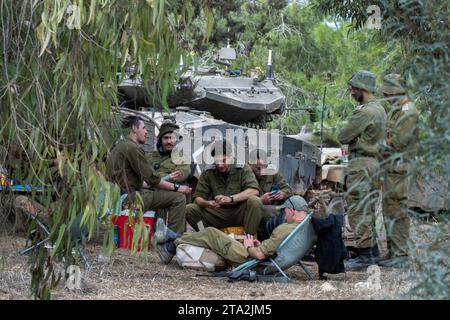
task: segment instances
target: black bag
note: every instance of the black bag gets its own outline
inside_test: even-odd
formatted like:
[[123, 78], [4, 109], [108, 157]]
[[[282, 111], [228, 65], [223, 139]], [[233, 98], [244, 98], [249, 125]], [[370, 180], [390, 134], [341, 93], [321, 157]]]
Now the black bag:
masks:
[[343, 215], [337, 215], [331, 214], [325, 219], [321, 219], [313, 218], [312, 220], [313, 226], [318, 236], [318, 238], [314, 254], [316, 262], [319, 267], [319, 277], [324, 279], [323, 274], [324, 273], [336, 274], [345, 272], [344, 260], [347, 256], [347, 251], [342, 238]]

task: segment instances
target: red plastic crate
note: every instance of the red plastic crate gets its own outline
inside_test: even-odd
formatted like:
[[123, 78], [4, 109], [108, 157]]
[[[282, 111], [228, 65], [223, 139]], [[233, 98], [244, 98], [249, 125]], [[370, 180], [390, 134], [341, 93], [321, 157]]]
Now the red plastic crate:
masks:
[[[119, 239], [119, 247], [123, 249], [127, 249], [132, 250], [132, 245], [133, 235], [134, 235], [132, 226], [130, 226], [130, 222], [127, 214], [123, 214], [119, 216], [112, 216], [112, 223], [117, 226]], [[150, 243], [153, 232], [154, 224], [154, 212], [150, 211], [145, 213], [143, 218], [144, 222], [149, 229], [149, 233], [148, 250], [150, 250]], [[141, 239], [139, 239], [138, 244], [138, 251], [142, 251], [143, 249], [141, 245]], [[139, 223], [139, 219], [135, 218], [135, 223]]]

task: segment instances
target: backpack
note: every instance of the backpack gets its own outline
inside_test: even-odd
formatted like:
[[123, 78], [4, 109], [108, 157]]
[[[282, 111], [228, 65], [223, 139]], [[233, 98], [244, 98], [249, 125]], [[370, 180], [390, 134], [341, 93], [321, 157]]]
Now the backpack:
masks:
[[198, 270], [211, 272], [224, 270], [227, 268], [227, 264], [223, 258], [214, 252], [209, 249], [204, 248], [188, 244], [181, 244], [177, 246], [176, 255], [176, 259], [178, 263], [181, 267], [190, 268]]

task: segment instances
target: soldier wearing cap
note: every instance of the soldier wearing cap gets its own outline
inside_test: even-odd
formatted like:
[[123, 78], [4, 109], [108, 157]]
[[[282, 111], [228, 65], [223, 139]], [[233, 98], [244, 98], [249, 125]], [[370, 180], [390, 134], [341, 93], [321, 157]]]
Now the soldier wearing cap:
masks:
[[348, 82], [351, 95], [359, 104], [338, 136], [340, 143], [348, 145], [350, 161], [346, 169], [345, 179], [347, 191], [346, 196], [349, 222], [356, 238], [356, 243], [360, 255], [355, 259], [347, 261], [346, 268], [351, 269], [364, 268], [375, 263], [372, 249], [375, 245], [374, 233], [375, 205], [379, 197], [379, 161], [382, 157], [381, 146], [385, 139], [387, 115], [384, 109], [374, 96], [376, 81], [375, 75], [369, 71], [361, 70], [355, 73]]
[[270, 218], [278, 214], [277, 207], [282, 204], [293, 195], [292, 189], [279, 172], [269, 172], [267, 160], [267, 153], [261, 149], [257, 149], [250, 152], [249, 159], [249, 165], [255, 175], [259, 185], [260, 198], [263, 204], [263, 218]]
[[183, 159], [173, 159], [172, 155], [172, 151], [176, 146], [178, 139], [175, 133], [179, 129], [178, 125], [170, 121], [166, 121], [161, 124], [157, 138], [157, 150], [150, 153], [146, 156], [150, 163], [150, 164], [156, 175], [164, 180], [177, 183], [185, 183], [191, 171], [191, 167], [189, 163], [179, 162]]
[[379, 265], [389, 267], [403, 267], [407, 264], [408, 250], [409, 229], [410, 221], [407, 212], [408, 170], [409, 162], [417, 150], [418, 132], [417, 122], [418, 124], [419, 114], [414, 104], [408, 97], [402, 84], [400, 75], [396, 74], [389, 74], [384, 77], [382, 89], [383, 94], [390, 105], [388, 110], [387, 136], [382, 169], [383, 212], [387, 238], [387, 242], [389, 253], [387, 259], [378, 262]]
[[[120, 186], [122, 192], [128, 194], [127, 200], [133, 204], [136, 198], [136, 194], [139, 193], [143, 203], [142, 206], [143, 211], [151, 210], [168, 209], [169, 213], [169, 224], [171, 228], [177, 232], [184, 232], [186, 226], [185, 213], [186, 198], [184, 194], [188, 194], [192, 191], [187, 185], [179, 185], [163, 180], [154, 173], [153, 169], [149, 166], [143, 150], [140, 146], [146, 142], [148, 132], [144, 122], [141, 118], [134, 116], [128, 116], [123, 122], [123, 127], [130, 130], [128, 137], [122, 140], [114, 146], [109, 155], [106, 162], [106, 176], [108, 180]], [[152, 189], [142, 189], [144, 180]]]
[[269, 238], [261, 242], [254, 239], [251, 234], [247, 234], [243, 244], [217, 229], [212, 227], [206, 228], [198, 232], [181, 234], [177, 234], [165, 226], [163, 220], [158, 219], [156, 229], [155, 237], [158, 244], [157, 250], [162, 263], [166, 264], [170, 262], [172, 258], [176, 253], [176, 247], [181, 244], [188, 244], [210, 249], [225, 259], [228, 264], [234, 267], [239, 265], [250, 259], [255, 258], [259, 260], [263, 260], [274, 255], [278, 247], [283, 241], [307, 216], [307, 205], [304, 199], [299, 196], [293, 196], [283, 205], [285, 218], [285, 223], [280, 224], [274, 229]]
[[194, 195], [194, 203], [187, 205], [186, 210], [186, 217], [187, 221], [192, 227], [198, 231], [200, 222], [206, 227], [224, 228], [228, 227], [243, 226], [246, 233], [256, 235], [261, 218], [262, 203], [259, 198], [258, 183], [252, 171], [246, 164], [236, 164], [231, 145], [224, 141], [216, 141], [211, 151], [211, 155], [214, 159], [214, 163], [206, 167], [206, 169], [200, 176]]

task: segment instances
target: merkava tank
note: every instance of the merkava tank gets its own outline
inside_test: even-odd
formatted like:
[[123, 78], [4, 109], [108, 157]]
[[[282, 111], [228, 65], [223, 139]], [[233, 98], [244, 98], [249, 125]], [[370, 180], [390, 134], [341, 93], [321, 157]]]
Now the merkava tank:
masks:
[[[251, 127], [265, 128], [267, 123], [273, 114], [280, 114], [284, 111], [285, 103], [285, 97], [279, 88], [274, 85], [273, 77], [271, 49], [269, 53], [267, 76], [263, 77], [254, 70], [249, 76], [242, 76], [240, 70], [230, 70], [231, 62], [236, 59], [236, 52], [234, 48], [227, 47], [219, 50], [214, 59], [216, 66], [208, 66], [190, 67], [183, 75], [175, 86], [175, 90], [168, 100], [169, 107], [187, 106], [193, 109], [208, 112], [215, 118], [229, 123], [238, 125], [245, 124]], [[142, 81], [138, 78], [126, 76], [119, 86], [120, 106], [134, 109], [151, 107], [149, 100], [142, 85]], [[225, 69], [217, 68], [225, 65]]]

